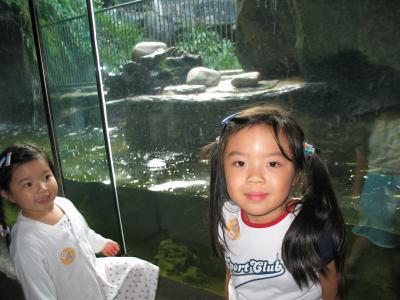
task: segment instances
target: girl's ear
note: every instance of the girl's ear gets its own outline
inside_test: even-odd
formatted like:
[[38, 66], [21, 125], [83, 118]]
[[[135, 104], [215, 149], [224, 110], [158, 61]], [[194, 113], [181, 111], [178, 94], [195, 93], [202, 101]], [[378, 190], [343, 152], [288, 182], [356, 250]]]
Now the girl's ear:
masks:
[[302, 179], [302, 174], [298, 172], [295, 176], [292, 182], [292, 188], [297, 186], [301, 183]]
[[8, 201], [13, 202], [14, 204], [14, 202], [7, 191], [3, 190], [1, 190], [0, 193], [1, 197], [7, 200]]

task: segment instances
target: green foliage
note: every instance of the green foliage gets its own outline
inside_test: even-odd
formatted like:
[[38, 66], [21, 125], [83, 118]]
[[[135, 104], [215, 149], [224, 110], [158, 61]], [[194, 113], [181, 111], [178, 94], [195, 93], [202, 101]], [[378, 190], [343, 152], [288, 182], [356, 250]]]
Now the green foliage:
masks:
[[[50, 86], [55, 86], [68, 84], [85, 83], [94, 82], [95, 78], [92, 49], [88, 23], [86, 15], [82, 15], [74, 18], [46, 25], [42, 25], [42, 32], [46, 65], [48, 70]], [[97, 32], [97, 39], [101, 63], [107, 72], [116, 71], [120, 65], [130, 60], [132, 46], [142, 40], [144, 35], [142, 30], [130, 23], [117, 18], [114, 10], [97, 12], [95, 15]]]
[[160, 268], [160, 275], [173, 278], [201, 286], [207, 281], [207, 278], [198, 266], [199, 260], [197, 256], [193, 254], [191, 250], [186, 246], [175, 243], [171, 238], [160, 242], [158, 253], [155, 258], [155, 262]]
[[107, 68], [107, 72], [117, 70], [119, 66], [127, 62], [131, 59], [131, 51], [134, 45], [143, 40], [144, 40], [144, 31], [131, 23], [125, 22], [121, 20], [116, 20], [112, 15], [106, 14], [97, 14], [96, 17], [98, 44], [100, 55], [100, 59]]
[[[76, 62], [88, 61], [92, 62], [92, 58], [90, 42], [88, 31], [87, 21], [79, 22], [79, 15], [87, 19], [86, 2], [81, 0], [42, 0], [35, 2], [38, 20], [42, 31], [46, 66], [51, 77], [49, 82], [56, 82], [70, 74], [74, 74], [78, 71], [81, 77], [85, 77], [86, 73], [90, 74], [93, 78], [93, 63], [87, 68]], [[30, 17], [28, 1], [24, 0], [4, 0], [6, 4], [21, 12], [22, 18], [16, 20], [19, 24], [22, 37], [24, 41], [24, 56], [28, 62], [26, 64], [29, 69], [36, 65], [31, 59], [32, 55], [35, 57], [34, 45], [30, 26]], [[77, 17], [70, 27], [66, 28], [62, 23], [58, 23], [51, 28], [46, 28], [46, 25], [73, 17]], [[102, 0], [93, 0], [94, 9], [101, 8]], [[68, 38], [64, 37], [68, 34]], [[84, 55], [86, 59], [82, 59]]]
[[8, 225], [12, 226], [15, 224], [19, 211], [20, 211], [17, 205], [13, 204], [8, 201], [4, 199], [0, 198], [0, 202], [1, 200], [3, 203], [4, 214], [5, 222]]
[[197, 54], [202, 57], [204, 66], [217, 70], [236, 69], [241, 67], [235, 54], [234, 44], [229, 40], [222, 38], [215, 32], [203, 26], [189, 28], [181, 37], [180, 42], [176, 44], [177, 51], [185, 51], [192, 54]]
[[[39, 1], [36, 1], [38, 16], [40, 25], [44, 25], [49, 23], [84, 14], [86, 14], [86, 1], [78, 0], [43, 0]], [[21, 11], [25, 18], [28, 19], [29, 17], [29, 8], [27, 0], [3, 0], [7, 5], [12, 6]], [[101, 0], [93, 0], [93, 4], [95, 9], [101, 7], [103, 3]]]

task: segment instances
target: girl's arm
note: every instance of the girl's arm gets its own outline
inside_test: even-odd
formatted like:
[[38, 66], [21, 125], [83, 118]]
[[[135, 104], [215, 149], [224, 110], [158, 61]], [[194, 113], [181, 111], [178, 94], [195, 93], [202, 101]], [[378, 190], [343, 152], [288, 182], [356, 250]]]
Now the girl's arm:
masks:
[[225, 290], [224, 294], [225, 296], [225, 300], [229, 300], [229, 295], [228, 290], [229, 292], [229, 286], [228, 288], [230, 279], [231, 276], [230, 273], [228, 269], [226, 269], [226, 273], [225, 286]]
[[119, 244], [114, 241], [109, 239], [104, 247], [101, 252], [105, 256], [114, 256], [118, 253], [120, 249]]
[[335, 261], [333, 260], [325, 266], [326, 270], [326, 274], [325, 275], [320, 272], [319, 277], [322, 290], [322, 296], [323, 300], [338, 300], [337, 294], [338, 288], [338, 281], [335, 263]]
[[86, 233], [90, 244], [95, 253], [96, 253], [102, 252], [106, 245], [109, 240], [98, 234], [93, 230], [87, 226], [87, 225], [85, 222], [86, 228]]
[[84, 232], [86, 233], [88, 240], [89, 243], [95, 253], [98, 253], [104, 250], [109, 240], [97, 233], [89, 227], [84, 217], [83, 216], [71, 202], [71, 204], [75, 213], [77, 217], [82, 223], [84, 227]]

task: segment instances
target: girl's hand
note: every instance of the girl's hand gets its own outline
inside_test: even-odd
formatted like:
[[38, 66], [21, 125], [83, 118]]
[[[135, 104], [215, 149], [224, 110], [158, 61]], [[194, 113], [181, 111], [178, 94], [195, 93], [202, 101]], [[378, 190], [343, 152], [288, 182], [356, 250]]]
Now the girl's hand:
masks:
[[120, 248], [119, 244], [112, 240], [108, 240], [106, 244], [101, 252], [104, 256], [114, 256], [119, 252]]

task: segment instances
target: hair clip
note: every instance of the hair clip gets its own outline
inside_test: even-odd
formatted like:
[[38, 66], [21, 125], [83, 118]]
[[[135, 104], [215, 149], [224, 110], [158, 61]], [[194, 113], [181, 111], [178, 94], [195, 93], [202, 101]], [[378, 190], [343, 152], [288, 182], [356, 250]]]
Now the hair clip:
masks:
[[229, 122], [235, 117], [241, 113], [239, 112], [232, 114], [222, 120], [221, 123], [222, 124], [228, 125]]
[[5, 166], [10, 166], [11, 162], [11, 158], [12, 152], [8, 152], [6, 157], [6, 161]]
[[0, 226], [0, 234], [3, 238], [10, 234], [11, 232], [9, 227], [7, 225], [5, 228], [2, 226]]
[[314, 154], [315, 152], [315, 147], [313, 145], [306, 142], [305, 141], [303, 145], [304, 149], [304, 155], [306, 156], [310, 156]]
[[0, 161], [0, 168], [1, 168], [6, 160], [6, 156], [3, 156]]

